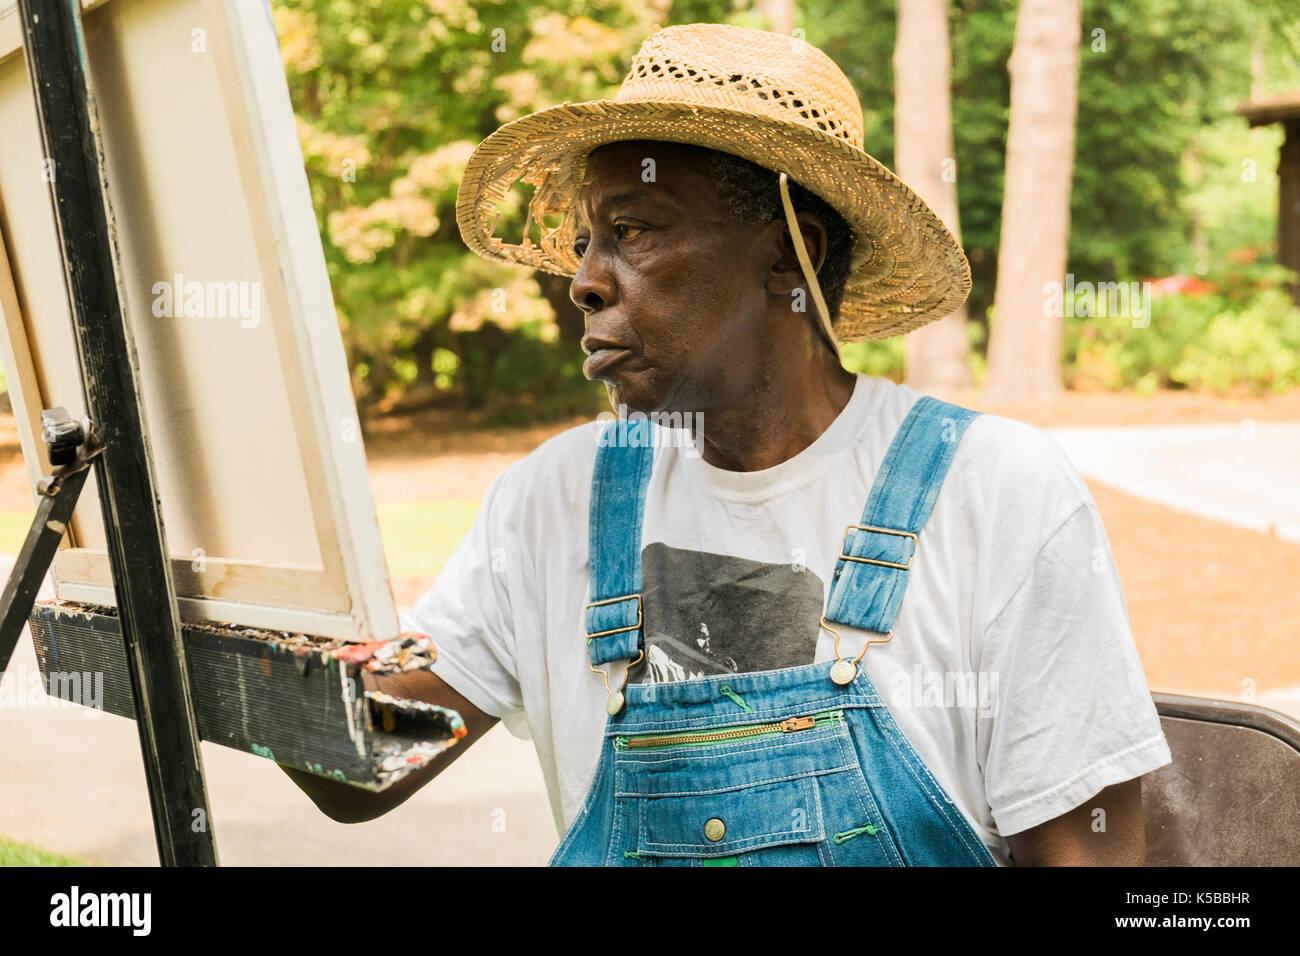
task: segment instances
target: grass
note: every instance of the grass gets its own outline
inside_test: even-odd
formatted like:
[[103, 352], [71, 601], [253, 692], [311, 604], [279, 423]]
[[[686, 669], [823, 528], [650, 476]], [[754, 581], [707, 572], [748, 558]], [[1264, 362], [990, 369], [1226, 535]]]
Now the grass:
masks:
[[409, 500], [377, 504], [380, 529], [390, 574], [408, 576], [426, 576], [436, 574], [454, 551], [470, 528], [480, 505], [477, 499], [442, 499], [438, 500]]
[[0, 511], [0, 554], [17, 554], [21, 547], [32, 522], [34, 511], [28, 512], [18, 512]]
[[[445, 563], [469, 529], [480, 505], [477, 499], [440, 499], [436, 500], [412, 500], [378, 504], [377, 508], [381, 532], [390, 572], [397, 575], [424, 576], [435, 574]], [[30, 513], [0, 511], [0, 554], [18, 554], [32, 520]]]
[[53, 854], [32, 846], [7, 840], [0, 836], [0, 867], [18, 867], [51, 866], [55, 867], [88, 866], [93, 865], [80, 859]]

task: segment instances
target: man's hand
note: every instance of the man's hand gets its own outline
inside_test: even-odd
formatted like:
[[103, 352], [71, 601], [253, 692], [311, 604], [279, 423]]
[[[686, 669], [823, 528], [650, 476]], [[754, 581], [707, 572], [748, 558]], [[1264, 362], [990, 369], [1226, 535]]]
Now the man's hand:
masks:
[[412, 671], [398, 674], [362, 674], [365, 690], [378, 690], [396, 697], [420, 700], [456, 710], [465, 722], [468, 733], [450, 748], [379, 793], [281, 765], [282, 770], [307, 794], [321, 811], [338, 822], [357, 823], [373, 819], [386, 813], [403, 802], [436, 776], [497, 722], [498, 718], [487, 715], [430, 671]]
[[1141, 792], [1141, 777], [1106, 788], [1074, 810], [1030, 829], [1004, 837], [1017, 866], [1144, 866], [1146, 862], [1145, 826]]

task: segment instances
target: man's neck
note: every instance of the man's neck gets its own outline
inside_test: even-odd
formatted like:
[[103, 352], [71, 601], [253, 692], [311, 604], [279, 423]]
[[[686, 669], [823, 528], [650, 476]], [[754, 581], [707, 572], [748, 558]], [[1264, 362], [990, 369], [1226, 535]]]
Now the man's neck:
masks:
[[835, 420], [851, 399], [857, 376], [840, 366], [827, 352], [834, 364], [797, 366], [774, 370], [760, 378], [750, 398], [743, 407], [711, 411], [696, 430], [695, 437], [703, 459], [713, 466], [730, 471], [756, 471], [772, 467], [793, 457], [813, 443]]

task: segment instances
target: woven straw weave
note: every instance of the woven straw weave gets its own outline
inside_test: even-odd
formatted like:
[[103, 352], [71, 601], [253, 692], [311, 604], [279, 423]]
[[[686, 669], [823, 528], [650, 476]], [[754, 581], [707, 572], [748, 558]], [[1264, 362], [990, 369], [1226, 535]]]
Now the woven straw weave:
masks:
[[[458, 193], [457, 218], [466, 244], [479, 255], [572, 276], [580, 264], [572, 248], [578, 227], [573, 211], [588, 152], [604, 144], [627, 140], [652, 140], [694, 144], [737, 155], [788, 176], [835, 207], [852, 226], [856, 242], [835, 333], [840, 342], [891, 337], [952, 313], [970, 292], [969, 265], [954, 238], [928, 206], [890, 171], [864, 151], [861, 107], [847, 78], [827, 55], [801, 40], [767, 32], [714, 24], [698, 24], [662, 29], [644, 41], [615, 99], [558, 106], [515, 120], [485, 139], [469, 160]], [[535, 186], [521, 245], [508, 243], [493, 235], [496, 208], [517, 181]], [[535, 222], [541, 243], [528, 238]]]

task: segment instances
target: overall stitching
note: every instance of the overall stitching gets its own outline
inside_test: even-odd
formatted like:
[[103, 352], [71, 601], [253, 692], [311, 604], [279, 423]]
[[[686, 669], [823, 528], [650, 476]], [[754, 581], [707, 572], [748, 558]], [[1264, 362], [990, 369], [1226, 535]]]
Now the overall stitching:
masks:
[[[905, 864], [891, 831], [885, 824], [885, 820], [856, 752], [856, 747], [851, 738], [845, 742], [849, 751], [846, 756], [852, 759], [851, 772], [861, 786], [851, 788], [863, 812], [859, 818], [874, 822], [882, 828], [880, 832], [885, 838], [879, 842], [885, 853], [895, 866], [903, 867]], [[828, 852], [836, 859], [837, 848], [833, 845], [828, 848]], [[855, 851], [851, 847], [846, 853], [851, 855]]]
[[985, 858], [992, 863], [996, 862], [984, 842], [971, 830], [970, 825], [908, 742], [886, 710], [886, 717], [872, 716], [879, 722], [884, 735], [936, 810], [975, 861]]

